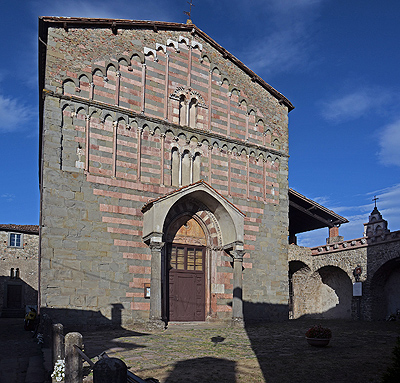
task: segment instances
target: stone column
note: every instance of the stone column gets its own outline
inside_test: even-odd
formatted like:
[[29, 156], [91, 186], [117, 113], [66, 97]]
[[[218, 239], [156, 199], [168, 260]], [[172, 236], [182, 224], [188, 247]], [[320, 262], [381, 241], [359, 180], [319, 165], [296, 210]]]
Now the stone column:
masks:
[[65, 383], [81, 383], [83, 379], [83, 364], [81, 355], [77, 351], [74, 346], [75, 345], [81, 348], [83, 344], [82, 335], [77, 332], [68, 333], [65, 337]]
[[243, 256], [245, 252], [244, 250], [235, 250], [230, 253], [233, 257], [234, 268], [233, 287], [233, 294], [232, 315], [234, 323], [241, 324], [243, 323], [243, 311], [242, 288], [242, 272]]
[[151, 269], [150, 312], [149, 323], [151, 327], [164, 328], [165, 326], [162, 320], [162, 284], [161, 280], [162, 266], [161, 264], [162, 250], [165, 244], [158, 239], [160, 238], [151, 238], [149, 246], [151, 250]]
[[52, 357], [53, 367], [57, 361], [58, 360], [64, 359], [65, 355], [64, 334], [63, 336], [64, 329], [63, 325], [59, 323], [52, 325], [53, 334], [52, 339], [53, 337]]

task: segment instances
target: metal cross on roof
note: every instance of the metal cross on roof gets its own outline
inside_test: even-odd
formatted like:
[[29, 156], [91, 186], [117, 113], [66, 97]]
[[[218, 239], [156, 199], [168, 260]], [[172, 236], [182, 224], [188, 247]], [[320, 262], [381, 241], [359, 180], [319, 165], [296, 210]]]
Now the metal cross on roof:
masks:
[[185, 11], [184, 10], [184, 14], [186, 14], [189, 18], [190, 20], [191, 18], [191, 12], [192, 6], [196, 6], [192, 3], [192, 0], [190, 2], [188, 1], [186, 2], [190, 5], [190, 9], [189, 12]]
[[376, 197], [376, 196], [375, 194], [374, 199], [371, 200], [375, 202], [375, 209], [377, 206], [377, 200], [380, 199]]

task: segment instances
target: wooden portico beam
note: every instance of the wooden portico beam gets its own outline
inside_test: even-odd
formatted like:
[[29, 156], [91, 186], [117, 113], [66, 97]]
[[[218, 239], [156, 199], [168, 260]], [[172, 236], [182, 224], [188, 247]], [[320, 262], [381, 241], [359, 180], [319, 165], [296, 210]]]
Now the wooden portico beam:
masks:
[[334, 221], [330, 221], [321, 217], [320, 215], [310, 212], [315, 209], [307, 209], [303, 207], [292, 201], [289, 201], [289, 205], [295, 208], [309, 216], [325, 224], [326, 226], [331, 227], [335, 226], [337, 224], [341, 224], [342, 222], [338, 220]]

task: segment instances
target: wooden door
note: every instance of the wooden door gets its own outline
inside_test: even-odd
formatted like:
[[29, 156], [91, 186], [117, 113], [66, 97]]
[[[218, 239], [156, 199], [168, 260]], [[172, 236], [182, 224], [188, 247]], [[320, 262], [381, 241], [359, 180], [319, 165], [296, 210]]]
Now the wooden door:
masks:
[[12, 309], [20, 309], [22, 306], [22, 285], [11, 285], [11, 284], [7, 286], [7, 308]]
[[169, 256], [169, 321], [205, 321], [205, 248], [196, 246], [178, 245], [172, 244]]

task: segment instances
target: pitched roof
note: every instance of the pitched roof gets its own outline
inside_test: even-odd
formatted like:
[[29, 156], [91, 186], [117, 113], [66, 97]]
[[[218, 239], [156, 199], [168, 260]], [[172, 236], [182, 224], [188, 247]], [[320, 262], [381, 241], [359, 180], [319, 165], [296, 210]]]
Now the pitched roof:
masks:
[[26, 225], [6, 224], [0, 224], [0, 231], [15, 232], [30, 234], [39, 234], [39, 226], [37, 225]]
[[323, 206], [292, 189], [289, 189], [289, 233], [295, 234], [317, 229], [327, 227], [331, 227], [343, 224], [349, 222], [347, 219], [339, 215], [333, 211]]

